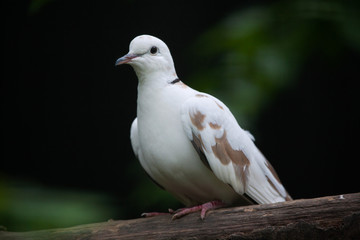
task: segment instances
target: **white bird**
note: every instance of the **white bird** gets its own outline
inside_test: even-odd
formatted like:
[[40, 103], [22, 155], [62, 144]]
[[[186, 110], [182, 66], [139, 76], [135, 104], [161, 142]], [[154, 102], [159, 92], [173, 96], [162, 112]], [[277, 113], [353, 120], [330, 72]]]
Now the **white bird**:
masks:
[[[201, 211], [201, 218], [204, 219], [206, 212], [210, 209], [237, 204], [242, 205], [254, 203], [262, 204], [286, 201], [291, 199], [278, 177], [272, 166], [254, 144], [252, 135], [241, 128], [228, 108], [219, 100], [211, 95], [194, 90], [180, 81], [176, 73], [172, 57], [166, 44], [158, 38], [148, 35], [141, 35], [131, 41], [128, 54], [118, 59], [115, 65], [128, 64], [132, 66], [138, 78], [137, 118], [133, 121], [131, 128], [131, 141], [134, 152], [148, 175], [160, 186], [171, 193], [187, 207], [174, 212], [173, 218], [177, 218], [192, 212]], [[159, 213], [148, 213], [144, 216], [153, 216]]]

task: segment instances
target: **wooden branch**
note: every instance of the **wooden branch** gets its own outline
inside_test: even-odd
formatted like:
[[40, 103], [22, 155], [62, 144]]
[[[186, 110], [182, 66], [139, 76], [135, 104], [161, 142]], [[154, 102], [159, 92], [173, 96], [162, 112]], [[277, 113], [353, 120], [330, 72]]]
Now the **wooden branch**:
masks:
[[26, 232], [0, 232], [0, 239], [4, 240], [25, 239], [53, 240], [74, 239], [178, 239], [233, 239], [329, 239], [360, 239], [360, 193], [355, 193], [311, 199], [305, 199], [281, 203], [240, 207], [227, 208], [210, 211], [202, 221], [198, 213], [191, 214], [180, 219], [172, 221], [170, 216], [162, 216], [129, 220], [110, 221], [103, 223], [84, 225], [68, 228]]

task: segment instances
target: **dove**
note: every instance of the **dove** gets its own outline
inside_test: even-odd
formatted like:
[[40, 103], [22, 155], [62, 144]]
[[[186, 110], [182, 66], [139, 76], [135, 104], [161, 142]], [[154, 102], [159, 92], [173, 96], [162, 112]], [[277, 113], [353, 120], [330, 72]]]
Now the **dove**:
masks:
[[[210, 95], [193, 89], [184, 83], [178, 78], [169, 48], [162, 40], [150, 35], [141, 35], [134, 38], [130, 43], [129, 52], [117, 60], [115, 65], [129, 64], [134, 70], [138, 79], [137, 116], [131, 125], [130, 137], [133, 150], [141, 165], [152, 180], [186, 206], [176, 211], [169, 210], [174, 219], [181, 217], [190, 213], [200, 211], [200, 218], [204, 219], [208, 211], [216, 208], [236, 205], [265, 204], [292, 200], [290, 196], [285, 189], [273, 167], [256, 146], [252, 135], [247, 131], [241, 128], [233, 115], [226, 105], [218, 99]], [[155, 212], [142, 214], [147, 217], [162, 214]]]

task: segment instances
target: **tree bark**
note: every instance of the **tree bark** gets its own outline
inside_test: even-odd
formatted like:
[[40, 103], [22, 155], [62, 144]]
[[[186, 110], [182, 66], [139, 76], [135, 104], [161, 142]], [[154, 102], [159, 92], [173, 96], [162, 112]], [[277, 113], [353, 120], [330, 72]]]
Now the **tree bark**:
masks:
[[304, 199], [280, 203], [218, 209], [209, 211], [204, 221], [200, 219], [199, 212], [172, 221], [170, 215], [165, 215], [149, 218], [142, 218], [130, 220], [119, 220], [60, 229], [55, 229], [27, 232], [0, 232], [0, 239], [6, 240], [23, 239], [55, 240], [72, 239], [155, 239], [230, 239], [234, 240], [241, 239], [299, 239], [360, 239], [360, 193], [356, 193], [309, 199]]

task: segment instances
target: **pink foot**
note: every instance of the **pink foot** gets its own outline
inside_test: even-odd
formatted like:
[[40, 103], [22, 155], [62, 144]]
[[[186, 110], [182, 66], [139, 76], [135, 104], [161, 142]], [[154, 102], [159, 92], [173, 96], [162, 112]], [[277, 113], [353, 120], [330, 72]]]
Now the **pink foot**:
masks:
[[174, 214], [172, 218], [173, 220], [176, 219], [180, 218], [190, 213], [201, 211], [201, 212], [200, 216], [202, 220], [205, 219], [206, 212], [209, 210], [214, 209], [216, 209], [225, 206], [225, 204], [221, 201], [216, 200], [214, 201], [208, 202], [203, 204], [192, 207], [186, 208], [182, 208], [175, 211], [172, 211], [170, 208], [169, 211], [170, 213]]

